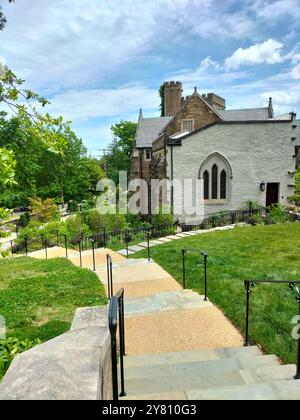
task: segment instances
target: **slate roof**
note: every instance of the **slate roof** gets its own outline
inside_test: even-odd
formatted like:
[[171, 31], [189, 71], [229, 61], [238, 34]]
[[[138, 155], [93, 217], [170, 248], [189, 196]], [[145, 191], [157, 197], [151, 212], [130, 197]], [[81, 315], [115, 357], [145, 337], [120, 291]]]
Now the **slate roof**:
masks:
[[225, 121], [256, 121], [269, 120], [269, 113], [268, 108], [257, 108], [253, 109], [244, 109], [222, 110], [218, 110], [219, 113]]
[[172, 119], [172, 117], [160, 117], [156, 118], [144, 118], [140, 119], [137, 132], [136, 139], [136, 148], [143, 148], [152, 147], [153, 142], [158, 138], [160, 133], [163, 131], [166, 126]]

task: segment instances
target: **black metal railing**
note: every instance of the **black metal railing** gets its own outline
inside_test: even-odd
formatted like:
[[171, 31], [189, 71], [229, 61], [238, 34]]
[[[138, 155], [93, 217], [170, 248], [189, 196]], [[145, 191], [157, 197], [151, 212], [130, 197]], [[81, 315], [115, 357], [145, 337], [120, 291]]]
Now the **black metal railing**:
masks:
[[[295, 292], [295, 299], [299, 306], [299, 326], [300, 324], [300, 281], [287, 281], [265, 280], [245, 280], [246, 300], [246, 329], [245, 342], [245, 346], [249, 346], [250, 342], [249, 330], [250, 322], [250, 305], [252, 290], [256, 285], [263, 284], [286, 285]], [[297, 369], [295, 379], [300, 380], [300, 335], [298, 332], [297, 355]]]
[[[112, 380], [113, 396], [113, 400], [117, 401], [120, 397], [126, 396], [125, 387], [124, 362], [124, 356], [126, 356], [125, 349], [125, 326], [124, 303], [124, 289], [120, 289], [116, 295], [111, 297], [108, 316], [109, 322], [109, 327], [111, 338], [111, 347], [112, 369]], [[117, 331], [119, 325], [119, 353], [120, 361], [119, 359], [120, 371], [121, 392], [119, 395], [118, 370], [118, 356], [117, 335]]]
[[110, 300], [113, 295], [113, 263], [112, 258], [111, 256], [107, 254], [106, 258], [107, 260], [107, 291], [108, 297]]
[[203, 278], [201, 273], [201, 284], [203, 279], [204, 280], [204, 300], [207, 301], [208, 299], [208, 287], [207, 274], [207, 270], [208, 254], [202, 250], [200, 251], [196, 249], [182, 249], [181, 254], [182, 252], [182, 284], [184, 289], [188, 288], [187, 287], [187, 257], [189, 253], [192, 253], [200, 255], [201, 259], [201, 264], [203, 261]]

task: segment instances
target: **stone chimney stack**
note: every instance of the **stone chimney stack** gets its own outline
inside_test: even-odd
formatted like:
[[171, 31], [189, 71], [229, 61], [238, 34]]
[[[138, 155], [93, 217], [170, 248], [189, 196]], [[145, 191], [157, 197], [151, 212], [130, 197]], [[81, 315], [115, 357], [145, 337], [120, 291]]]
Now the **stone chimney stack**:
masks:
[[164, 87], [164, 104], [165, 116], [174, 116], [180, 111], [182, 104], [182, 83], [177, 81], [173, 81], [169, 82], [165, 82]]
[[226, 108], [226, 100], [219, 96], [214, 93], [208, 93], [206, 97], [204, 96], [208, 103], [216, 109], [219, 110], [225, 110]]

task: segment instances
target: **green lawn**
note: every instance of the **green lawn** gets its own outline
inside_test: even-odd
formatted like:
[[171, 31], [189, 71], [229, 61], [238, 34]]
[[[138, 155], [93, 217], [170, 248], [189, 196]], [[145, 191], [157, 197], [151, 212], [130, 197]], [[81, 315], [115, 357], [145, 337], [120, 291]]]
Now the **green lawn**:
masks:
[[[182, 269], [181, 248], [203, 250], [209, 254], [208, 265], [208, 279], [209, 297], [233, 322], [244, 334], [245, 328], [245, 296], [244, 280], [251, 279], [263, 280], [267, 279], [278, 280], [300, 280], [300, 260], [299, 256], [300, 242], [300, 223], [237, 228], [231, 231], [211, 233], [165, 244], [151, 249], [151, 257], [163, 267], [181, 283], [182, 279]], [[250, 335], [254, 342], [260, 344], [267, 353], [276, 353], [285, 363], [294, 363], [296, 359], [296, 343], [291, 335], [293, 327], [291, 321], [298, 313], [298, 306], [295, 300], [295, 295], [288, 286], [274, 285], [259, 285], [253, 290], [251, 298], [251, 314]], [[203, 270], [202, 261], [198, 252], [189, 252], [187, 260], [187, 286], [203, 294]], [[146, 250], [136, 254], [133, 258], [147, 257]]]
[[44, 342], [69, 330], [76, 308], [81, 307], [103, 305], [107, 303], [104, 290], [97, 276], [89, 270], [80, 269], [72, 265], [69, 261], [63, 259], [47, 260], [39, 260], [23, 257], [24, 258], [6, 259], [0, 260], [0, 315], [5, 317], [7, 329], [7, 335], [19, 338], [33, 340], [37, 338]]

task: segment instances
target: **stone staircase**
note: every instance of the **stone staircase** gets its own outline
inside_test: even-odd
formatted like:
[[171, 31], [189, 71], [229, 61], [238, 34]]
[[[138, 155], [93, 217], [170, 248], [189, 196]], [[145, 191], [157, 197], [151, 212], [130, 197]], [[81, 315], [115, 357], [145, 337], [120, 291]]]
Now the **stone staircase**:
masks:
[[300, 382], [292, 379], [296, 369], [293, 365], [282, 366], [275, 355], [267, 356], [263, 355], [257, 347], [239, 347], [233, 348], [210, 350], [197, 350], [186, 352], [165, 353], [131, 356], [125, 357], [125, 371], [127, 400], [300, 400]]

